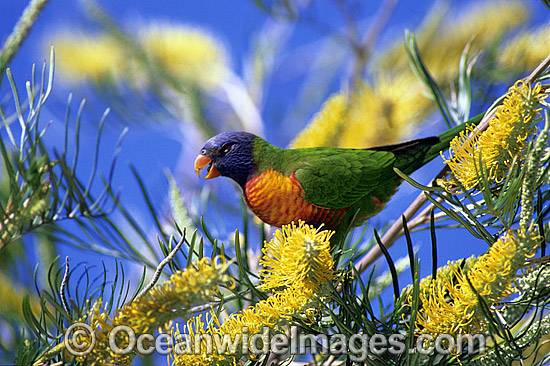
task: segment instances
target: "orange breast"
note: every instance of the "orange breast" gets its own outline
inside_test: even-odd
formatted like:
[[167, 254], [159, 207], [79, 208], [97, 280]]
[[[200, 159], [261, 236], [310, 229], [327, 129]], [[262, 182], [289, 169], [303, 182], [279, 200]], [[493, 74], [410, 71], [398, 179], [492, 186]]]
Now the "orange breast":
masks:
[[331, 209], [325, 208], [308, 203], [303, 198], [304, 194], [303, 190], [299, 182], [294, 178], [294, 174], [287, 176], [273, 170], [269, 170], [248, 181], [245, 187], [245, 200], [250, 209], [263, 221], [271, 225], [279, 227], [294, 221], [296, 222], [301, 219], [310, 224], [319, 225], [324, 222], [326, 228], [333, 228], [341, 222], [347, 209]]

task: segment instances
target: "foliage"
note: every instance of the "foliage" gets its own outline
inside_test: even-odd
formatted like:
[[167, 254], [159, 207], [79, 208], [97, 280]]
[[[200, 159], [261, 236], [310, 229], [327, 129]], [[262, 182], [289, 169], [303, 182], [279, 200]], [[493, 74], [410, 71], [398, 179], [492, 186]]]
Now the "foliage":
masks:
[[[220, 192], [196, 188], [178, 173], [168, 173], [169, 188], [165, 204], [153, 200], [153, 187], [130, 165], [148, 215], [148, 222], [122, 199], [113, 182], [118, 172], [115, 166], [126, 131], [147, 115], [152, 120], [181, 120], [181, 131], [192, 130], [184, 144], [225, 129], [245, 129], [262, 135], [267, 129], [260, 109], [292, 25], [304, 23], [322, 24], [314, 16], [316, 3], [253, 0], [268, 19], [242, 76], [233, 69], [227, 49], [214, 33], [181, 25], [152, 22], [138, 33], [121, 26], [94, 2], [83, 1], [87, 13], [101, 29], [100, 34], [57, 34], [49, 59], [38, 74], [34, 65], [23, 89], [8, 67], [47, 1], [32, 1], [0, 53], [0, 87], [6, 88], [9, 97], [0, 100], [2, 172], [0, 184], [0, 291], [8, 297], [0, 306], [0, 356], [21, 365], [64, 364], [93, 365], [159, 362], [149, 351], [153, 341], [121, 355], [110, 342], [110, 334], [119, 326], [131, 326], [137, 336], [165, 334], [178, 345], [167, 354], [169, 365], [289, 364], [292, 360], [324, 364], [361, 362], [374, 365], [543, 364], [549, 360], [544, 347], [550, 330], [547, 243], [550, 233], [548, 78], [550, 74], [550, 55], [539, 54], [549, 32], [546, 27], [510, 33], [528, 19], [525, 5], [518, 1], [488, 2], [466, 11], [459, 19], [437, 7], [428, 15], [416, 33], [405, 32], [405, 51], [400, 40], [381, 49], [375, 47], [397, 2], [384, 2], [366, 33], [354, 16], [352, 2], [338, 0], [344, 31], [335, 27], [326, 31], [325, 48], [315, 62], [326, 63], [327, 54], [335, 57], [333, 67], [311, 67], [287, 120], [305, 119], [302, 105], [323, 106], [302, 132], [292, 131], [291, 147], [318, 146], [364, 147], [402, 141], [436, 114], [449, 127], [474, 119], [482, 122], [452, 142], [445, 168], [427, 186], [397, 171], [419, 196], [402, 214], [352, 230], [337, 243], [332, 232], [298, 222], [274, 231], [250, 216], [244, 204], [235, 204]], [[50, 107], [55, 69], [75, 90], [85, 85], [110, 104], [113, 111], [125, 124], [103, 176], [100, 156], [107, 150], [101, 142], [110, 108], [100, 117], [92, 153], [82, 150], [85, 99], [74, 114], [72, 94], [63, 112]], [[486, 252], [438, 265], [438, 252], [443, 245], [459, 245], [464, 239], [487, 243]], [[283, 334], [310, 339], [304, 356], [269, 352], [273, 337]], [[457, 341], [449, 353], [408, 351], [416, 346], [428, 348], [436, 344], [425, 335], [460, 335], [465, 333], [482, 337]], [[412, 241], [426, 233], [432, 246], [432, 275], [421, 279], [420, 259]], [[399, 339], [404, 346], [398, 351], [359, 352], [376, 336]], [[208, 352], [216, 336], [237, 345], [257, 336], [261, 344], [255, 348], [229, 348], [229, 352]], [[331, 345], [329, 352], [314, 352], [335, 334], [353, 340], [343, 348]], [[394, 261], [389, 249], [400, 238], [409, 256]], [[99, 255], [102, 266], [89, 266], [79, 261], [78, 252]], [[459, 228], [466, 234], [446, 244], [436, 237]], [[115, 338], [117, 347], [126, 348], [133, 340], [121, 333]], [[336, 79], [345, 79], [345, 87], [335, 93], [328, 86]], [[383, 255], [388, 269], [382, 274], [372, 264]], [[49, 138], [62, 120], [61, 144]], [[76, 329], [92, 329], [92, 333], [69, 339]], [[11, 274], [33, 271], [33, 279]], [[63, 264], [58, 257], [70, 248]], [[93, 344], [88, 353], [77, 347]], [[482, 112], [470, 119], [471, 111]], [[502, 87], [511, 89], [499, 96]]]

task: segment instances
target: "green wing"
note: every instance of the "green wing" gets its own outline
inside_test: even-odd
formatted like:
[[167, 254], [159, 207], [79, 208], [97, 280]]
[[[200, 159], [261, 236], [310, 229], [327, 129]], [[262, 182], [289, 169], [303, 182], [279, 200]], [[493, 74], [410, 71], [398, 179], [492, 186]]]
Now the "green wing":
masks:
[[387, 151], [379, 151], [356, 149], [317, 148], [311, 149], [297, 149], [293, 151], [302, 158], [295, 157], [293, 165], [293, 170], [296, 178], [304, 190], [306, 201], [319, 206], [334, 209], [349, 207], [368, 194], [379, 190], [380, 186], [390, 184], [389, 180], [394, 181], [396, 176], [393, 170], [395, 155]]

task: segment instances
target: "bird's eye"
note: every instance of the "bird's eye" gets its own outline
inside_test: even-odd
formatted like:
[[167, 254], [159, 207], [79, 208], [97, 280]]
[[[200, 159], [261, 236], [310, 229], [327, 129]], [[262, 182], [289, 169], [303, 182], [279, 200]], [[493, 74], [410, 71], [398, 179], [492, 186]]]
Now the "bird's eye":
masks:
[[234, 144], [227, 144], [223, 146], [221, 150], [222, 154], [226, 154], [232, 149], [233, 145]]
[[205, 155], [206, 153], [206, 149], [201, 149], [200, 154]]

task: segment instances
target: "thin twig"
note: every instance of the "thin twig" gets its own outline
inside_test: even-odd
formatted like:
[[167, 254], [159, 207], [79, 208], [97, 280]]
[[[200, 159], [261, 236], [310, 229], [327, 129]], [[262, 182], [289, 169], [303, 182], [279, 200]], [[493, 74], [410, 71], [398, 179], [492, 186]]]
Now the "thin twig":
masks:
[[172, 251], [167, 255], [165, 259], [162, 260], [158, 266], [152, 279], [146, 287], [137, 295], [136, 300], [142, 296], [150, 290], [158, 281], [160, 277], [164, 267], [173, 259], [185, 241], [185, 228], [184, 228], [182, 236], [180, 240], [176, 245]]
[[365, 36], [363, 44], [367, 50], [371, 51], [373, 50], [381, 32], [387, 24], [399, 0], [384, 0], [377, 12], [371, 25], [366, 35]]
[[190, 314], [200, 312], [211, 309], [214, 306], [219, 304], [216, 302], [211, 302], [209, 303], [200, 305], [190, 308], [186, 310], [186, 313]]
[[[381, 239], [382, 243], [386, 248], [390, 248], [399, 237], [403, 235], [402, 220], [396, 220], [392, 225], [385, 233]], [[356, 264], [359, 273], [363, 273], [368, 267], [382, 255], [382, 251], [378, 246], [374, 246], [371, 250], [364, 255]], [[427, 202], [427, 198], [421, 192], [409, 207], [404, 211], [403, 215], [407, 221]]]
[[524, 81], [530, 84], [540, 76], [544, 71], [550, 67], [550, 53], [533, 71], [528, 77], [526, 77]]
[[365, 36], [363, 41], [356, 40], [353, 45], [357, 56], [353, 66], [352, 76], [351, 80], [355, 86], [361, 79], [361, 73], [366, 62], [372, 53], [372, 52], [381, 32], [385, 27], [399, 0], [385, 0], [380, 6], [368, 31]]

